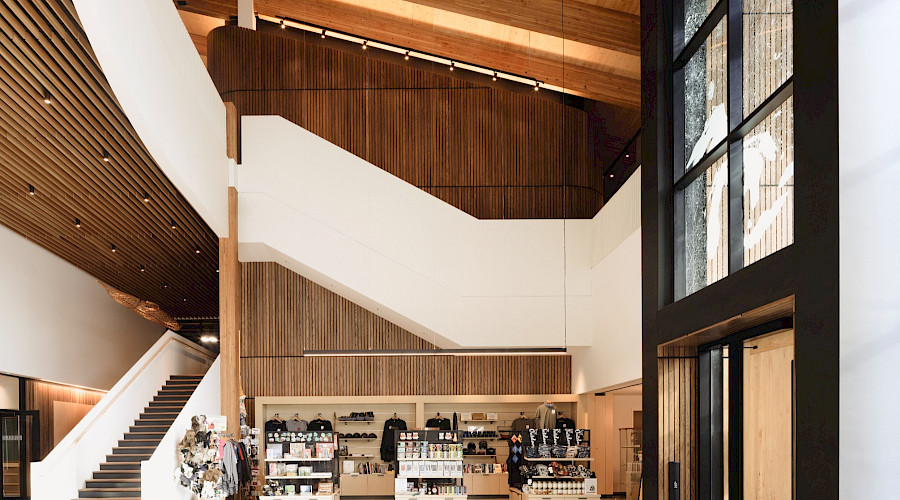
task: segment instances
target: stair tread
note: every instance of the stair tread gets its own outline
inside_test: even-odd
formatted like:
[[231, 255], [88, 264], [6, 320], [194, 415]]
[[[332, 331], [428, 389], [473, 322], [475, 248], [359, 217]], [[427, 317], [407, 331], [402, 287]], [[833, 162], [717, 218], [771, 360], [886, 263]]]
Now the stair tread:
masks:
[[102, 492], [139, 492], [142, 490], [139, 488], [84, 488], [79, 490], [79, 492], [93, 493]]
[[140, 483], [141, 479], [137, 478], [138, 479], [132, 478], [122, 478], [120, 479], [87, 479], [85, 483], [106, 483], [110, 482], [135, 483]]

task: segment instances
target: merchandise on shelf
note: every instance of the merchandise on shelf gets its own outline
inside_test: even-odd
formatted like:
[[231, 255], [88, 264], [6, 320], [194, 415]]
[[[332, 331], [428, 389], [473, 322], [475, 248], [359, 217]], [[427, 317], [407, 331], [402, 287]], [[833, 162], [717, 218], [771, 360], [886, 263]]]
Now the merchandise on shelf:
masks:
[[375, 421], [374, 412], [370, 411], [365, 411], [363, 412], [353, 412], [348, 416], [343, 416], [337, 417], [339, 421]]

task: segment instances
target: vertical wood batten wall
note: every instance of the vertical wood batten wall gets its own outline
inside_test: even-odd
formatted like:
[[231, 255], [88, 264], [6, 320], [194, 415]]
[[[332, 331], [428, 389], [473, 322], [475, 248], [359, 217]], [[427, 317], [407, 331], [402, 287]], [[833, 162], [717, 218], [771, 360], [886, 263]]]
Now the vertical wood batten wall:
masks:
[[697, 349], [693, 347], [660, 347], [659, 352], [658, 367], [659, 421], [659, 471], [658, 498], [668, 498], [668, 485], [672, 479], [668, 477], [668, 462], [675, 461], [680, 463], [681, 476], [679, 481], [682, 500], [697, 500], [697, 466], [698, 450], [697, 446], [698, 384], [698, 368]]
[[303, 357], [304, 350], [434, 349], [434, 345], [275, 263], [242, 263], [243, 334], [241, 341], [241, 375], [244, 392], [248, 397], [269, 396], [424, 395], [505, 394], [563, 394], [571, 392], [571, 356], [407, 356], [359, 357]]
[[46, 382], [33, 380], [27, 380], [26, 385], [26, 409], [39, 411], [40, 427], [40, 457], [31, 457], [35, 460], [42, 460], [55, 447], [54, 432], [54, 402], [62, 402], [89, 405], [96, 405], [106, 393], [104, 392], [78, 388]]
[[213, 30], [209, 36], [209, 71], [225, 101], [233, 101], [241, 115], [279, 115], [478, 218], [592, 218], [601, 206], [601, 171], [589, 153], [587, 113], [579, 109], [536, 96], [486, 86], [405, 65], [401, 56], [396, 64], [332, 48], [285, 33], [269, 34], [226, 26]]

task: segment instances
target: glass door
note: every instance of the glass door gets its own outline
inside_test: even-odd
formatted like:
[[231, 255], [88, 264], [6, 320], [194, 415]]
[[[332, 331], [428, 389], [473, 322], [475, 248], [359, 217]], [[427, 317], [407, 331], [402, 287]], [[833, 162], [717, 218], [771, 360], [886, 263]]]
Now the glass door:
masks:
[[0, 485], [3, 500], [23, 498], [22, 489], [22, 479], [23, 473], [21, 456], [23, 435], [20, 431], [19, 411], [0, 410], [0, 435], [2, 446], [2, 478], [0, 478]]

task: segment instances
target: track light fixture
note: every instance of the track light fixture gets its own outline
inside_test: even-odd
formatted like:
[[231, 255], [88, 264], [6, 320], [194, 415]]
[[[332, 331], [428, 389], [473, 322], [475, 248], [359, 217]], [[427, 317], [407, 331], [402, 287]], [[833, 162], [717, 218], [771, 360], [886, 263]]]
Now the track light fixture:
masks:
[[407, 62], [410, 58], [410, 51], [406, 51], [404, 58]]
[[173, 230], [177, 228], [177, 225], [174, 219], [171, 219], [170, 222], [170, 226]]
[[362, 47], [361, 45], [362, 50], [367, 50], [367, 46], [368, 42], [369, 41], [365, 40], [362, 43]]
[[112, 253], [116, 253], [117, 250], [115, 244], [111, 244], [111, 251]]
[[142, 263], [139, 267], [140, 271], [143, 272], [145, 271], [145, 267]]
[[149, 194], [145, 191], [143, 193], [143, 200], [145, 203], [149, 203], [150, 199], [150, 198]]
[[106, 149], [105, 148], [102, 152], [102, 160], [105, 162], [109, 162], [110, 160], [110, 158], [108, 153]]
[[630, 154], [626, 154], [625, 157], [626, 158], [630, 158]]
[[163, 288], [168, 288], [168, 286], [169, 286], [167, 282], [164, 281], [163, 284]]
[[326, 30], [323, 29], [321, 32], [321, 38], [324, 39], [326, 38]]
[[36, 190], [34, 186], [30, 184], [28, 184], [29, 195], [33, 196], [36, 194]]
[[81, 228], [82, 225], [80, 220], [79, 218], [75, 218], [75, 227], [77, 228]]
[[49, 90], [45, 88], [43, 92], [43, 101], [45, 104], [49, 104], [52, 102], [52, 98]]
[[200, 338], [201, 342], [206, 343], [218, 343], [218, 338], [214, 336], [210, 335], [205, 335]]
[[612, 173], [610, 173], [609, 176], [610, 178], [614, 178], [614, 174]]
[[535, 82], [534, 87], [534, 91], [538, 91], [540, 88], [540, 82], [536, 81]]
[[449, 67], [449, 71], [454, 71], [455, 63], [452, 61], [451, 60]]
[[498, 77], [498, 76], [497, 72], [494, 72], [492, 77], [492, 81], [496, 82]]
[[280, 23], [280, 27], [282, 30], [286, 29], [285, 19], [281, 19]]
[[201, 251], [199, 246], [195, 248], [195, 252], [196, 254], [200, 254]]

